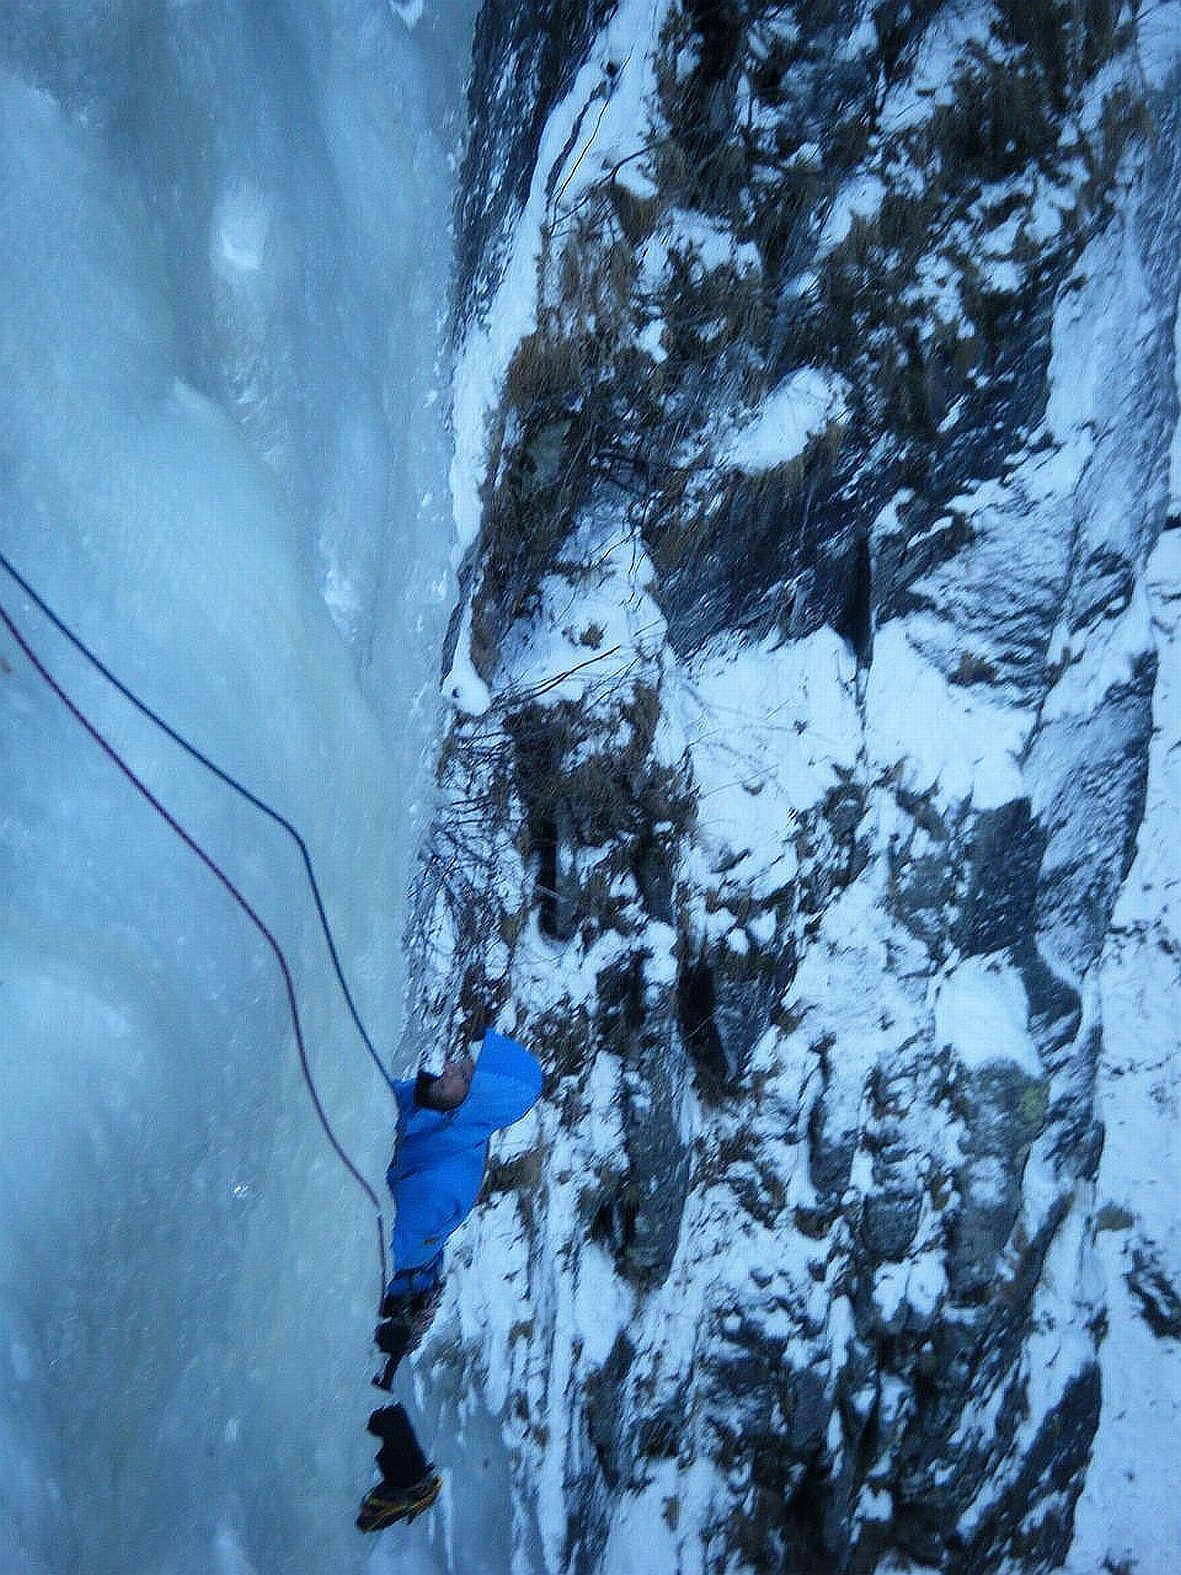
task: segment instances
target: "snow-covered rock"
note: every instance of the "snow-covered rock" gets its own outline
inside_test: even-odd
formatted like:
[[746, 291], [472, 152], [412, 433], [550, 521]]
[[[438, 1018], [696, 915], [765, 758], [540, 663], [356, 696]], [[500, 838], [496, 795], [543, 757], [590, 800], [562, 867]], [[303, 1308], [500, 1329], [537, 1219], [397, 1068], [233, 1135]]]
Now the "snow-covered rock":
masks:
[[[1002, 5], [811, 9], [625, 3], [580, 14], [535, 117], [536, 54], [565, 7], [534, 6], [531, 41], [495, 6], [482, 15], [474, 103], [461, 247], [475, 291], [456, 388], [457, 487], [468, 544], [460, 635], [489, 705], [450, 727], [416, 922], [422, 1009], [462, 1027], [489, 1009], [548, 1063], [535, 1169], [516, 1193], [529, 1270], [511, 1282], [514, 1341], [470, 1348], [481, 1391], [509, 1423], [517, 1572], [589, 1571], [660, 1570], [1029, 1571], [1151, 1557], [1176, 1531], [1177, 1478], [1137, 1497], [1140, 1534], [1129, 1515], [1101, 1528], [1133, 1397], [1165, 1429], [1177, 1415], [1178, 1257], [1165, 1215], [1130, 1192], [1138, 1109], [1179, 1051], [1160, 1016], [1169, 949], [1168, 717], [1167, 525], [1177, 526], [1178, 76], [1165, 23], [1075, 17], [1043, 30]], [[491, 1301], [501, 1259], [483, 1224], [456, 1305]], [[1117, 1002], [1141, 989], [1153, 1056], [1133, 1049]], [[1155, 1374], [1154, 1399], [1122, 1377], [1118, 1338]], [[1178, 1203], [1178, 1177], [1159, 1176], [1157, 1199]]]

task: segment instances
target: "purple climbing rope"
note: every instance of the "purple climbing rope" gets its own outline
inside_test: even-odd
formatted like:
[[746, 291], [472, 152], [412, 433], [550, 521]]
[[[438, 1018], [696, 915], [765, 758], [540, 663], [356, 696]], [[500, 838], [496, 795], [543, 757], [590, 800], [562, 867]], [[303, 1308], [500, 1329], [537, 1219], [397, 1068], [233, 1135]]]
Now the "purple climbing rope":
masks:
[[78, 706], [41, 661], [4, 607], [0, 604], [0, 619], [36, 672], [88, 734], [156, 812], [217, 879], [265, 939], [273, 953], [282, 974], [304, 1082], [324, 1135], [338, 1158], [372, 1204], [376, 1213], [381, 1271], [379, 1306], [388, 1280], [383, 1213], [379, 1197], [340, 1143], [326, 1115], [310, 1067], [292, 977], [283, 949], [263, 919], [223, 869], [167, 809]]

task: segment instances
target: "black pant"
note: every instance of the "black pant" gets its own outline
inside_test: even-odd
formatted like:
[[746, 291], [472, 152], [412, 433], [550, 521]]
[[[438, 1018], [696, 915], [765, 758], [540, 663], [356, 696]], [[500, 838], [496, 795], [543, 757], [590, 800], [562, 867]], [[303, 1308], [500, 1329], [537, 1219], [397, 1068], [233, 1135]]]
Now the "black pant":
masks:
[[387, 1358], [382, 1370], [373, 1380], [378, 1387], [389, 1390], [395, 1373], [403, 1357], [417, 1348], [432, 1323], [442, 1296], [443, 1282], [441, 1277], [423, 1289], [405, 1296], [389, 1291], [383, 1299], [380, 1310], [382, 1320], [376, 1328], [374, 1338], [379, 1349]]
[[[409, 1296], [386, 1293], [381, 1306], [382, 1319], [375, 1332], [375, 1341], [386, 1359], [383, 1369], [373, 1380], [378, 1387], [389, 1391], [395, 1373], [402, 1359], [417, 1347], [430, 1326], [442, 1295], [442, 1279], [425, 1289]], [[368, 1422], [368, 1430], [383, 1442], [377, 1456], [377, 1464], [385, 1482], [396, 1488], [410, 1487], [423, 1478], [431, 1468], [419, 1446], [404, 1408], [399, 1403], [374, 1410]]]
[[396, 1489], [404, 1489], [413, 1486], [429, 1473], [431, 1466], [421, 1450], [404, 1409], [400, 1404], [383, 1407], [373, 1412], [368, 1423], [368, 1430], [382, 1441], [376, 1457], [378, 1467], [385, 1482]]

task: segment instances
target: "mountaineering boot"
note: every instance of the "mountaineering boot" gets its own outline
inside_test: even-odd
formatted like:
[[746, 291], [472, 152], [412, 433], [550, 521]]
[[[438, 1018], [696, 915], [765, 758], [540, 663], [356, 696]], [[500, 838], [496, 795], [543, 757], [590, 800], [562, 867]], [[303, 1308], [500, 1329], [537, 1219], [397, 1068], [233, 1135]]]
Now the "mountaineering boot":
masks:
[[363, 1531], [376, 1531], [403, 1519], [410, 1520], [434, 1503], [441, 1489], [441, 1480], [419, 1446], [403, 1406], [396, 1404], [375, 1410], [367, 1423], [368, 1431], [382, 1441], [376, 1462], [383, 1480], [365, 1496], [356, 1525]]
[[384, 1480], [368, 1493], [362, 1503], [356, 1525], [363, 1532], [377, 1531], [404, 1519], [409, 1522], [434, 1503], [441, 1489], [441, 1478], [431, 1470], [410, 1487], [398, 1488]]

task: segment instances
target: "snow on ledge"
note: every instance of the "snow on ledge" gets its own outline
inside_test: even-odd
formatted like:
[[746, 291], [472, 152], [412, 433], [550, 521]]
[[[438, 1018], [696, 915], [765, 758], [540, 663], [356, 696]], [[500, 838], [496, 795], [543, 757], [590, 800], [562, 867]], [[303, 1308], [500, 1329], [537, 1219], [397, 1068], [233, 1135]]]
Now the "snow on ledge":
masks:
[[720, 462], [747, 473], [756, 474], [789, 462], [801, 455], [812, 438], [822, 433], [831, 422], [843, 419], [847, 413], [848, 385], [843, 378], [813, 367], [805, 367], [793, 373], [770, 394], [752, 422], [738, 431], [718, 456]]
[[444, 697], [461, 714], [476, 717], [484, 715], [491, 705], [491, 697], [487, 687], [477, 674], [471, 656], [470, 641], [471, 611], [470, 602], [465, 606], [463, 621], [451, 666], [443, 681], [442, 690]]
[[1033, 1078], [1040, 1079], [1045, 1073], [1030, 1033], [1028, 1000], [1022, 978], [999, 954], [969, 957], [939, 982], [935, 1005], [936, 1043], [950, 1046], [969, 1072], [1002, 1062], [1010, 1062]]
[[[457, 538], [456, 563], [479, 534], [482, 515], [480, 487], [486, 465], [488, 421], [499, 403], [504, 378], [516, 347], [536, 327], [538, 276], [544, 226], [553, 219], [547, 188], [551, 173], [566, 176], [556, 185], [563, 211], [571, 212], [585, 188], [617, 163], [631, 183], [638, 179], [625, 160], [643, 146], [643, 107], [654, 87], [653, 51], [668, 0], [625, 0], [602, 31], [567, 95], [551, 110], [541, 136], [530, 191], [522, 211], [512, 223], [513, 242], [508, 262], [487, 315], [469, 331], [458, 357], [453, 384], [454, 455], [450, 481]], [[602, 88], [608, 63], [617, 64], [613, 91], [579, 133], [580, 116], [591, 111]]]
[[943, 803], [969, 800], [975, 809], [997, 808], [1025, 793], [1018, 760], [1030, 726], [1030, 716], [967, 688], [950, 685], [942, 673], [916, 650], [902, 621], [896, 619], [877, 631], [865, 699], [867, 744], [871, 758], [885, 766], [900, 762], [906, 787], [920, 793], [936, 788]]

